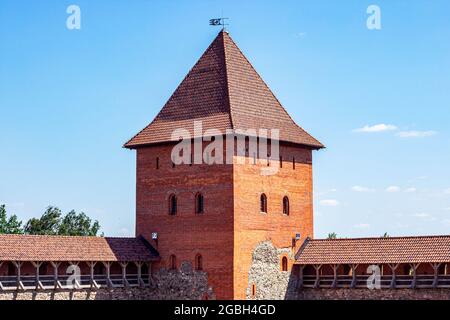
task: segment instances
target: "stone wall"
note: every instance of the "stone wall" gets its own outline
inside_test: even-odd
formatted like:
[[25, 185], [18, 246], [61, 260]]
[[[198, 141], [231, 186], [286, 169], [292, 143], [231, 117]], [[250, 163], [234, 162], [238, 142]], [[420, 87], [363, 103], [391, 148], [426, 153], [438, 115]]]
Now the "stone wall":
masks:
[[360, 289], [301, 289], [297, 295], [297, 299], [302, 300], [450, 300], [450, 289], [382, 289], [378, 290]]
[[[276, 248], [271, 241], [265, 241], [258, 244], [255, 248], [252, 255], [252, 263], [248, 275], [248, 286], [246, 292], [246, 298], [250, 300], [260, 300], [264, 299], [275, 300], [285, 299], [292, 300], [364, 300], [368, 299], [377, 300], [450, 300], [450, 289], [380, 289], [380, 290], [340, 288], [332, 289], [333, 288], [317, 289], [307, 288], [297, 289], [298, 279], [291, 272], [291, 268], [286, 272], [281, 270], [281, 260], [284, 255], [290, 260], [294, 258], [290, 248]], [[255, 294], [253, 295], [253, 287], [255, 285]]]
[[[248, 275], [248, 286], [246, 292], [246, 298], [249, 300], [256, 300], [267, 299], [271, 300], [294, 299], [296, 296], [296, 280], [292, 278], [290, 271], [281, 271], [281, 260], [283, 256], [287, 256], [288, 260], [292, 261], [293, 255], [291, 248], [276, 249], [270, 241], [264, 241], [257, 245], [252, 255], [252, 263]], [[255, 294], [253, 295], [253, 287], [255, 285]]]
[[[262, 175], [261, 170], [268, 167], [266, 163], [240, 165], [236, 164], [233, 171], [234, 179], [234, 261], [234, 299], [245, 299], [247, 295], [248, 275], [252, 262], [252, 252], [259, 243], [270, 240], [276, 248], [291, 248], [295, 237], [298, 232], [302, 238], [296, 242], [295, 253], [306, 237], [313, 237], [312, 172], [312, 151], [301, 147], [286, 145], [281, 143], [279, 152], [283, 162], [271, 160], [271, 166], [278, 167], [278, 172], [273, 175]], [[260, 213], [260, 197], [263, 192], [267, 197], [267, 213]], [[289, 199], [290, 215], [283, 215], [283, 199], [286, 195]], [[236, 156], [235, 163], [240, 159]]]
[[206, 272], [198, 271], [194, 271], [191, 264], [184, 261], [178, 271], [167, 270], [163, 268], [153, 275], [152, 280], [149, 287], [141, 288], [112, 288], [70, 290], [71, 289], [12, 291], [0, 291], [0, 300], [188, 300], [215, 299], [215, 295], [212, 288], [208, 286], [208, 276]]

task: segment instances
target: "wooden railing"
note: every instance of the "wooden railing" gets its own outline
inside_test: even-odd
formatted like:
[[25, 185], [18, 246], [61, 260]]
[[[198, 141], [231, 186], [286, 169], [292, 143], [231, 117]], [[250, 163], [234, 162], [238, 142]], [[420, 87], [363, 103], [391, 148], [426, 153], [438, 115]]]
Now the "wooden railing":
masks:
[[6, 291], [9, 290], [34, 290], [73, 289], [99, 288], [106, 287], [113, 288], [122, 287], [145, 287], [150, 285], [150, 276], [147, 274], [136, 275], [138, 274], [126, 274], [125, 278], [122, 274], [112, 274], [108, 277], [106, 274], [96, 274], [91, 277], [91, 275], [82, 275], [75, 277], [68, 275], [59, 275], [56, 277], [53, 275], [27, 276], [21, 275], [19, 278], [17, 275], [11, 276], [0, 276], [0, 290]]
[[[380, 282], [379, 282], [381, 289], [396, 288], [450, 288], [450, 275], [438, 275], [436, 280], [435, 275], [421, 275], [419, 274], [415, 276], [410, 275], [396, 275], [394, 280], [392, 275], [384, 275], [379, 278]], [[371, 275], [357, 275], [356, 277], [339, 275], [336, 278], [332, 275], [320, 275], [318, 279], [316, 275], [303, 275], [303, 279], [299, 285], [300, 287], [309, 288], [368, 288], [368, 280]]]

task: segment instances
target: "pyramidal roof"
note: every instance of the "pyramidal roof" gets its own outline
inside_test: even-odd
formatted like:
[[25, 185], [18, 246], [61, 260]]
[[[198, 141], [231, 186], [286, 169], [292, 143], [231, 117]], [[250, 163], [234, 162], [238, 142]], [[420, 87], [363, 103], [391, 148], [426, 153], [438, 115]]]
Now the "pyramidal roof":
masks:
[[234, 42], [226, 31], [221, 31], [187, 75], [153, 121], [129, 141], [124, 146], [132, 149], [146, 145], [171, 141], [172, 132], [178, 128], [187, 129], [194, 138], [194, 121], [201, 121], [203, 132], [209, 129], [216, 129], [225, 134], [227, 129], [240, 130], [255, 129], [257, 133], [259, 129], [279, 129], [279, 140], [307, 146], [316, 149], [323, 148], [323, 145], [295, 123], [259, 75]]

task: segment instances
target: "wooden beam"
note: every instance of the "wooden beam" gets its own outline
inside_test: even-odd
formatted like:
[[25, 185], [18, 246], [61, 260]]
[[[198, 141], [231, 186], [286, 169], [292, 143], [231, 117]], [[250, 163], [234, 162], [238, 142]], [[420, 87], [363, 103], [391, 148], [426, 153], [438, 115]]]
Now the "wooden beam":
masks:
[[21, 282], [21, 267], [23, 263], [24, 262], [18, 261], [12, 261], [12, 262], [15, 266], [17, 270], [17, 290], [23, 288], [23, 284]]
[[35, 274], [35, 280], [36, 290], [37, 290], [41, 287], [40, 284], [39, 270], [41, 265], [44, 263], [42, 262], [35, 262], [33, 261], [31, 262], [36, 269]]
[[350, 287], [355, 289], [357, 280], [356, 275], [356, 270], [359, 265], [360, 264], [351, 264], [352, 274], [352, 281]]
[[316, 273], [316, 279], [314, 284], [314, 288], [318, 288], [320, 285], [320, 270], [322, 266], [321, 264], [319, 265], [314, 265], [314, 266]]
[[337, 286], [337, 282], [338, 278], [337, 277], [337, 271], [339, 267], [339, 264], [334, 264], [332, 265], [333, 271], [333, 282], [331, 286], [332, 288], [336, 288]]
[[90, 269], [90, 284], [91, 290], [93, 286], [96, 286], [94, 278], [94, 268], [97, 262], [92, 261], [90, 262], [86, 262]]
[[124, 287], [129, 287], [129, 284], [126, 277], [126, 268], [128, 264], [128, 262], [120, 262], [120, 264], [122, 268], [122, 282]]
[[113, 262], [103, 262], [104, 266], [106, 267], [107, 277], [107, 283], [108, 287], [113, 287], [113, 284], [110, 277], [110, 267], [112, 263]]
[[411, 288], [413, 289], [416, 288], [417, 280], [417, 268], [419, 267], [420, 263], [416, 263], [414, 264], [410, 264], [413, 270], [413, 280], [411, 284]]
[[437, 287], [439, 278], [438, 277], [439, 268], [441, 264], [442, 263], [430, 263], [434, 271], [434, 277], [432, 287], [435, 288]]
[[52, 266], [54, 270], [54, 286], [56, 290], [58, 287], [58, 269], [61, 263], [62, 262], [55, 262], [51, 261], [50, 263]]
[[392, 274], [392, 276], [390, 286], [391, 289], [395, 289], [396, 287], [396, 269], [398, 268], [399, 264], [388, 264], [391, 270]]
[[144, 281], [143, 283], [142, 274], [142, 267], [143, 263], [141, 262], [134, 262], [137, 267], [138, 277], [138, 284], [140, 287], [144, 287], [145, 285]]

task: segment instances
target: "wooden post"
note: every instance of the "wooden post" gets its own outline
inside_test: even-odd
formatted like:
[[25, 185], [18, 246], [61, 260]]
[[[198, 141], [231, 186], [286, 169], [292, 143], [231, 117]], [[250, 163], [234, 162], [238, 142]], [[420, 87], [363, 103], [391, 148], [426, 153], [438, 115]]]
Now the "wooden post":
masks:
[[120, 264], [122, 268], [122, 282], [124, 287], [128, 287], [128, 282], [126, 278], [126, 268], [128, 264], [127, 262], [121, 262]]
[[95, 282], [94, 277], [94, 268], [96, 264], [96, 262], [92, 261], [91, 262], [87, 262], [87, 263], [90, 268], [90, 286], [92, 290], [92, 286], [93, 287]]
[[320, 270], [322, 266], [323, 265], [314, 265], [314, 266], [316, 273], [316, 278], [314, 286], [314, 288], [318, 288], [320, 285]]
[[143, 287], [144, 285], [144, 283], [142, 279], [142, 262], [134, 262], [137, 267], [138, 277], [137, 282], [138, 280], [138, 286]]
[[54, 269], [54, 285], [55, 289], [58, 288], [58, 269], [61, 263], [62, 262], [56, 262], [56, 263], [52, 261], [50, 262], [52, 266]]
[[110, 270], [111, 262], [103, 262], [104, 266], [105, 264], [107, 275], [107, 283], [108, 287], [112, 287], [113, 285], [113, 284], [110, 277]]
[[438, 276], [439, 268], [441, 264], [439, 263], [431, 263], [431, 265], [434, 271], [434, 279], [432, 285], [433, 288], [436, 288], [438, 284]]
[[358, 266], [358, 264], [353, 264], [351, 265], [352, 273], [352, 279], [351, 286], [349, 287], [354, 288], [356, 287], [357, 280], [356, 275], [356, 270]]
[[21, 289], [22, 286], [21, 281], [21, 267], [23, 263], [24, 262], [16, 261], [11, 262], [14, 264], [17, 270], [17, 290]]
[[399, 264], [389, 264], [390, 270], [391, 268], [392, 275], [391, 284], [390, 282], [390, 287], [391, 289], [395, 289], [396, 287], [396, 269], [398, 268]]
[[334, 288], [338, 287], [337, 286], [337, 271], [339, 267], [339, 264], [334, 264], [333, 266], [332, 264], [333, 272], [333, 282], [331, 287]]
[[36, 290], [38, 290], [40, 286], [39, 285], [40, 278], [39, 273], [40, 266], [41, 266], [43, 262], [32, 262], [33, 266], [36, 268], [35, 277], [35, 282]]
[[417, 268], [419, 267], [420, 263], [415, 263], [417, 264], [411, 264], [411, 266], [413, 269], [413, 280], [411, 284], [411, 288], [413, 289], [416, 288], [417, 280]]

